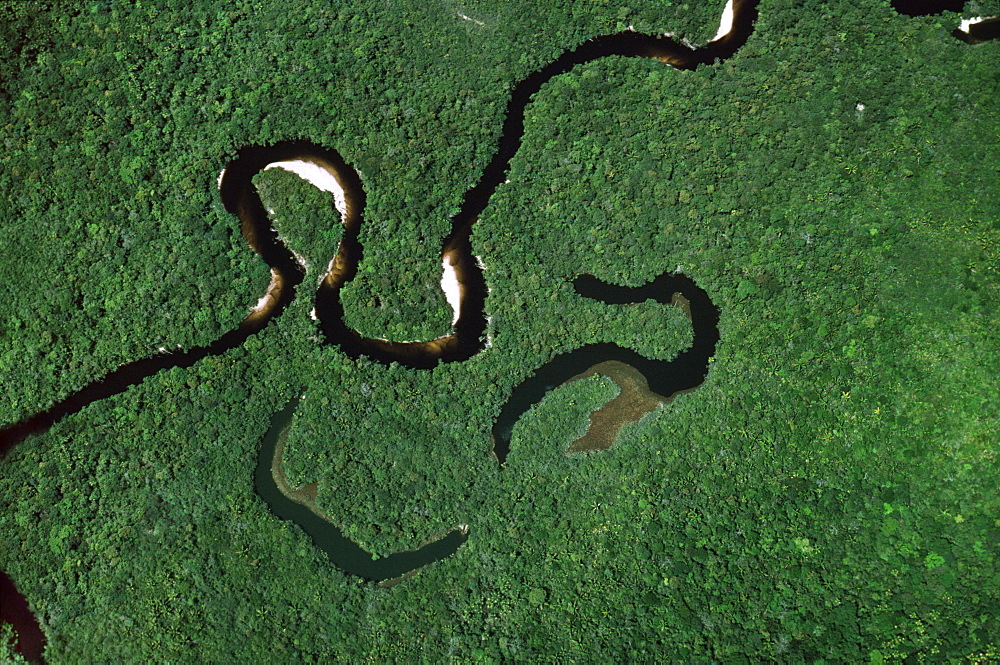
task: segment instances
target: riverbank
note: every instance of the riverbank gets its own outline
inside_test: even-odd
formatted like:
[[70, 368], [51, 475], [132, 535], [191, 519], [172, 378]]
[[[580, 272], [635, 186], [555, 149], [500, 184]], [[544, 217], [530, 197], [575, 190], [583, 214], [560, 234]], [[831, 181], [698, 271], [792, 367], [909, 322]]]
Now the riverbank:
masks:
[[296, 397], [272, 417], [270, 426], [260, 446], [254, 477], [255, 491], [265, 501], [272, 512], [280, 518], [293, 521], [306, 532], [335, 565], [346, 573], [358, 576], [371, 581], [389, 583], [414, 573], [422, 567], [454, 554], [468, 537], [469, 529], [468, 524], [461, 524], [443, 536], [426, 539], [415, 549], [397, 552], [381, 558], [373, 556], [344, 535], [336, 522], [317, 505], [319, 484], [314, 482], [295, 489], [291, 487], [281, 467], [285, 447], [300, 399]]

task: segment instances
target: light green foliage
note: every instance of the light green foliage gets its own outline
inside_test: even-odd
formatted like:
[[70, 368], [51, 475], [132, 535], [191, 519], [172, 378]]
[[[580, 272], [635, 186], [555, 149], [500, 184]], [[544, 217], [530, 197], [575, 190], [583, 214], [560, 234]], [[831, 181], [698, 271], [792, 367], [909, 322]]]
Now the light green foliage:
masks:
[[511, 443], [511, 458], [508, 462], [511, 468], [521, 467], [527, 460], [534, 466], [558, 463], [559, 456], [566, 452], [572, 442], [586, 433], [589, 422], [589, 415], [620, 393], [620, 388], [608, 377], [596, 374], [590, 377], [571, 382], [550, 390], [541, 401], [532, 407], [514, 427]]
[[[240, 349], [156, 376], [21, 443], [0, 462], [0, 563], [39, 610], [52, 662], [430, 662], [544, 661], [813, 662], [997, 660], [1000, 396], [998, 237], [998, 42], [970, 47], [948, 36], [957, 16], [905, 18], [882, 0], [818, 3], [764, 0], [754, 34], [732, 58], [683, 73], [654, 61], [606, 57], [546, 82], [526, 110], [524, 142], [471, 237], [487, 268], [491, 346], [472, 360], [421, 372], [345, 359], [334, 347], [318, 347], [304, 282], [297, 303]], [[74, 9], [8, 2], [1, 10], [0, 209], [6, 239], [0, 269], [0, 421], [17, 422], [124, 362], [167, 348], [208, 343], [235, 326], [263, 293], [269, 275], [219, 201], [215, 177], [241, 146], [301, 138], [334, 148], [359, 169], [366, 191], [364, 263], [345, 299], [351, 321], [378, 337], [423, 337], [444, 333], [451, 316], [438, 291], [440, 243], [462, 198], [493, 154], [511, 86], [584, 39], [628, 26], [703, 42], [714, 33], [723, 2], [301, 2], [93, 3]], [[677, 269], [694, 279], [721, 309], [721, 338], [705, 384], [625, 430], [609, 452], [564, 457], [561, 449], [608, 390], [603, 380], [582, 381], [554, 392], [516, 426], [520, 437], [503, 472], [488, 455], [490, 427], [511, 389], [557, 351], [604, 338], [667, 358], [689, 343], [690, 325], [677, 308], [605, 306], [575, 295], [568, 281], [581, 272], [629, 286]], [[306, 391], [285, 457], [290, 480], [319, 483], [319, 502], [357, 542], [382, 555], [469, 523], [470, 538], [455, 555], [388, 589], [360, 583], [336, 570], [297, 527], [274, 518], [252, 491], [257, 447], [274, 410]], [[276, 228], [323, 265], [340, 231], [327, 197], [270, 171], [257, 181], [276, 198]]]

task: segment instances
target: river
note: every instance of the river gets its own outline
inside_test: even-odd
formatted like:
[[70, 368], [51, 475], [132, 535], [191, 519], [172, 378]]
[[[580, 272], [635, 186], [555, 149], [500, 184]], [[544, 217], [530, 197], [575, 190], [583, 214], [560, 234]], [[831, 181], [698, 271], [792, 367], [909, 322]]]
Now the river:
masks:
[[[357, 173], [336, 151], [304, 141], [289, 141], [267, 146], [246, 146], [225, 168], [218, 181], [224, 207], [238, 219], [244, 239], [272, 270], [272, 281], [263, 297], [237, 327], [210, 344], [175, 353], [163, 353], [129, 363], [90, 383], [45, 410], [0, 430], [0, 457], [31, 434], [45, 431], [54, 423], [98, 400], [114, 396], [164, 369], [191, 366], [209, 356], [217, 356], [239, 346], [285, 310], [303, 279], [305, 266], [272, 229], [252, 179], [257, 172], [281, 162], [303, 162], [332, 176], [340, 193], [338, 204], [345, 230], [340, 246], [315, 294], [315, 312], [326, 343], [338, 346], [348, 357], [366, 356], [383, 364], [395, 362], [414, 369], [427, 369], [440, 363], [465, 361], [485, 349], [488, 317], [484, 307], [487, 289], [483, 268], [472, 252], [470, 237], [472, 227], [507, 173], [523, 137], [525, 108], [544, 83], [580, 64], [613, 55], [656, 59], [683, 70], [730, 57], [746, 40], [756, 17], [756, 0], [735, 1], [725, 14], [733, 29], [698, 49], [661, 35], [647, 35], [630, 31], [592, 38], [527, 77], [513, 88], [495, 153], [479, 180], [466, 193], [441, 248], [441, 259], [453, 267], [458, 286], [457, 310], [451, 334], [429, 341], [401, 342], [364, 337], [345, 325], [339, 290], [355, 276], [364, 252], [358, 237], [366, 199]], [[503, 430], [545, 392], [545, 387], [571, 378], [590, 367], [611, 360], [626, 363], [642, 373], [652, 391], [665, 400], [678, 391], [692, 389], [704, 380], [708, 359], [718, 338], [717, 315], [707, 295], [682, 275], [663, 275], [648, 286], [630, 290], [581, 276], [575, 284], [580, 294], [613, 303], [620, 297], [631, 303], [649, 290], [655, 300], [669, 305], [676, 291], [690, 302], [695, 335], [694, 346], [670, 362], [651, 360], [614, 344], [590, 345], [553, 359], [515, 390], [494, 430], [495, 453], [502, 464], [506, 457]], [[298, 400], [294, 400], [275, 415], [261, 446], [254, 480], [258, 492], [277, 516], [298, 523], [343, 571], [371, 580], [391, 580], [457, 551], [468, 535], [462, 527], [414, 551], [399, 553], [376, 561], [348, 539], [298, 490], [278, 487], [284, 475], [272, 469]], [[31, 613], [24, 607], [2, 617], [19, 626], [23, 644], [36, 632], [17, 619]], [[11, 587], [4, 596], [21, 597]], [[685, 373], [681, 379], [665, 377]]]

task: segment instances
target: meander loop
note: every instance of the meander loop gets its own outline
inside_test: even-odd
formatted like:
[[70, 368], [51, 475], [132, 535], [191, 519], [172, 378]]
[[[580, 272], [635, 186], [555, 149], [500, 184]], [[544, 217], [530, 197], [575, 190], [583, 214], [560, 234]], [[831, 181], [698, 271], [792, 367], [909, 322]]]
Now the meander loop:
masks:
[[337, 345], [350, 357], [366, 356], [385, 365], [393, 361], [415, 369], [434, 367], [437, 363], [463, 361], [484, 350], [486, 279], [471, 250], [470, 230], [500, 183], [504, 181], [512, 158], [519, 149], [524, 131], [524, 113], [532, 95], [554, 76], [570, 71], [574, 66], [609, 56], [654, 58], [682, 70], [729, 57], [747, 40], [757, 15], [757, 0], [734, 1], [732, 30], [699, 49], [683, 45], [666, 36], [648, 35], [630, 31], [593, 38], [525, 78], [512, 91], [497, 149], [478, 183], [467, 191], [440, 253], [455, 265], [461, 292], [459, 315], [451, 335], [425, 342], [395, 342], [363, 337], [345, 325], [339, 290], [355, 276], [363, 252], [358, 238], [365, 196], [357, 173], [334, 151], [303, 141], [290, 141], [271, 146], [246, 148], [226, 167], [219, 186], [225, 209], [239, 217], [243, 236], [271, 269], [274, 278], [266, 295], [267, 305], [252, 312], [234, 329], [207, 346], [198, 346], [179, 353], [160, 354], [128, 363], [92, 382], [43, 411], [0, 430], [0, 457], [32, 433], [45, 432], [55, 423], [96, 401], [115, 396], [164, 369], [189, 367], [206, 357], [220, 355], [242, 344], [288, 307], [305, 270], [271, 227], [251, 177], [275, 160], [303, 159], [316, 162], [332, 173], [348, 196], [348, 208], [343, 220], [345, 231], [340, 247], [316, 293], [316, 311], [326, 342]]

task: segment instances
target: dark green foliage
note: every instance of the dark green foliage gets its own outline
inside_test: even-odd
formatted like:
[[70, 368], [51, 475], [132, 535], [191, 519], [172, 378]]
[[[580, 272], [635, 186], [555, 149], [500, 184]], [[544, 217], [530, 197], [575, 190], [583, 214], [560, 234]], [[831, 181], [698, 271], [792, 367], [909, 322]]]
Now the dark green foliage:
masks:
[[16, 651], [17, 637], [11, 624], [5, 623], [0, 624], [0, 657], [2, 657], [4, 663], [9, 663], [12, 665], [17, 665], [29, 662], [20, 654]]
[[336, 255], [343, 230], [339, 214], [335, 206], [335, 198], [333, 194], [318, 189], [299, 176], [281, 168], [271, 168], [260, 173], [252, 180], [260, 193], [261, 199], [269, 212], [269, 217], [274, 228], [279, 229], [285, 245], [297, 253], [306, 264], [311, 277], [306, 283], [310, 287], [325, 274], [329, 261]]
[[[185, 370], [165, 371], [117, 397], [99, 402], [13, 449], [0, 463], [0, 564], [24, 592], [47, 634], [49, 661], [591, 661], [839, 662], [1000, 658], [998, 524], [1000, 229], [998, 42], [968, 46], [950, 37], [953, 16], [900, 17], [881, 0], [819, 4], [762, 1], [756, 31], [732, 59], [683, 73], [653, 61], [608, 57], [547, 82], [527, 108], [523, 145], [473, 233], [473, 248], [487, 266], [491, 346], [473, 359], [421, 372], [348, 359], [318, 342], [306, 280], [294, 305], [243, 347]], [[353, 324], [381, 337], [426, 338], [447, 332], [451, 314], [439, 293], [441, 242], [460, 199], [493, 154], [510, 86], [588, 37], [633, 27], [703, 42], [714, 34], [723, 3], [445, 2], [437, 3], [83, 3], [75, 10], [6, 2], [0, 56], [0, 211], [5, 233], [0, 314], [0, 422], [17, 422], [128, 360], [210, 341], [237, 325], [263, 293], [270, 277], [218, 200], [216, 176], [240, 147], [302, 137], [335, 148], [360, 171], [368, 196], [359, 277], [343, 295]], [[705, 385], [626, 429], [609, 452], [562, 456], [590, 406], [610, 397], [599, 379], [565, 386], [523, 418], [504, 473], [488, 455], [490, 428], [510, 389], [557, 351], [605, 339], [666, 359], [690, 342], [689, 324], [678, 309], [649, 304], [613, 308], [575, 295], [568, 280], [581, 272], [633, 286], [674, 268], [693, 278], [721, 309], [721, 339]], [[360, 545], [381, 554], [413, 546], [466, 522], [472, 535], [457, 553], [390, 589], [362, 584], [335, 569], [296, 526], [273, 518], [252, 490], [257, 447], [273, 411], [307, 388], [285, 458], [291, 482], [319, 482], [319, 503]], [[275, 227], [320, 277], [341, 233], [329, 196], [270, 170], [257, 181], [273, 202]]]

